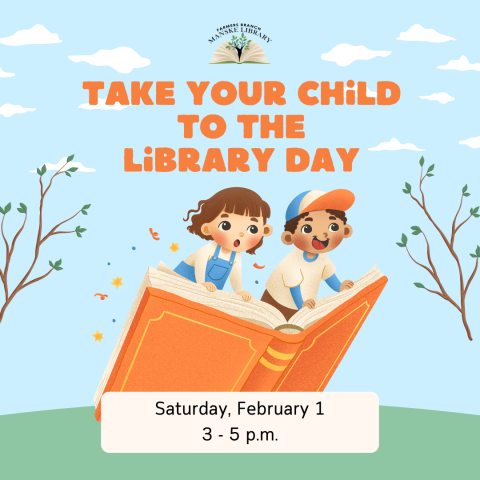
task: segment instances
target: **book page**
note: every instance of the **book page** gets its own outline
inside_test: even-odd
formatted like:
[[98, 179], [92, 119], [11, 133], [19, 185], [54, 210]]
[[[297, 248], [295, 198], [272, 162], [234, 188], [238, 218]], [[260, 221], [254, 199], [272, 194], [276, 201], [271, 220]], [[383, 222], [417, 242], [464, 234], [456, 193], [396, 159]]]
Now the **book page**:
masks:
[[148, 273], [152, 287], [159, 288], [187, 299], [216, 309], [228, 314], [274, 330], [276, 327], [285, 323], [285, 318], [278, 310], [262, 301], [253, 298], [248, 302], [243, 300], [241, 296], [233, 293], [220, 290], [214, 292], [210, 292], [203, 286], [185, 279], [176, 273], [161, 261], [157, 270], [149, 268]]
[[249, 50], [243, 51], [241, 56], [240, 63], [251, 62], [255, 62], [268, 64], [269, 63], [266, 56], [265, 52], [260, 45], [252, 41], [250, 44]]
[[316, 307], [311, 310], [306, 307], [303, 308], [290, 319], [290, 324], [297, 325], [304, 329], [316, 322], [342, 304], [354, 296], [364, 288], [382, 277], [383, 275], [378, 268], [375, 266], [356, 281], [351, 289], [347, 290], [316, 300]]
[[214, 54], [210, 63], [215, 64], [213, 63], [231, 62], [240, 63], [239, 60], [238, 55], [235, 49], [228, 50], [226, 47], [228, 44], [227, 40], [225, 43], [219, 45], [217, 49], [215, 50]]

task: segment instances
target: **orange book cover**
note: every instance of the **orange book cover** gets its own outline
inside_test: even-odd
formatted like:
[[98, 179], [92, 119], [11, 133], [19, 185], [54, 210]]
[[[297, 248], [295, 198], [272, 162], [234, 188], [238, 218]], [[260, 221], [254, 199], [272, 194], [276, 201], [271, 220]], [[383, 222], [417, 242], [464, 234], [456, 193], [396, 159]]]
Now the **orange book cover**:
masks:
[[96, 419], [101, 421], [101, 395], [110, 391], [323, 391], [385, 286], [387, 278], [383, 276], [299, 334], [289, 334], [266, 328], [157, 288], [146, 287], [111, 370], [99, 387], [96, 403]]

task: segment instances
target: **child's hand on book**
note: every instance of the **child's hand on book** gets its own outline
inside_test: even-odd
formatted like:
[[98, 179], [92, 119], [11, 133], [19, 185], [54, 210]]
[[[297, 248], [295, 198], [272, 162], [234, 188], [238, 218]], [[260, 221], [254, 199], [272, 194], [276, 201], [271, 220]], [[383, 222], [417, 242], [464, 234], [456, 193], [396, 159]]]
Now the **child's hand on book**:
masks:
[[308, 299], [303, 303], [302, 308], [304, 307], [308, 307], [310, 309], [314, 309], [316, 305], [316, 303], [315, 299]]
[[246, 291], [242, 291], [237, 293], [239, 294], [237, 295], [241, 295], [244, 301], [250, 301], [252, 298], [252, 294]]
[[350, 289], [354, 286], [354, 282], [349, 280], [346, 280], [341, 284], [340, 288], [340, 292], [345, 290]]
[[209, 292], [214, 292], [218, 289], [217, 288], [212, 282], [205, 282], [201, 284], [206, 287]]

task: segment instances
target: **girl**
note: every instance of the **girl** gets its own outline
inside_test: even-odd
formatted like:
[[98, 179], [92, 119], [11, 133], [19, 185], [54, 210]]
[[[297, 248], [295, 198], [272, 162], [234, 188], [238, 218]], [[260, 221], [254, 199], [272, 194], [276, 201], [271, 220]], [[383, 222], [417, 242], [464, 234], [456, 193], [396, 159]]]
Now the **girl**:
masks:
[[270, 207], [257, 193], [245, 188], [233, 187], [222, 190], [207, 200], [200, 201], [196, 210], [190, 209], [184, 222], [189, 220], [190, 213], [201, 212], [191, 216], [191, 225], [186, 228], [190, 233], [195, 234], [206, 240], [214, 240], [192, 254], [178, 265], [174, 271], [185, 278], [203, 285], [211, 292], [223, 288], [229, 276], [234, 293], [241, 295], [243, 299], [247, 301], [251, 300], [252, 296], [249, 292], [243, 291], [241, 277], [241, 252], [252, 254], [263, 244], [263, 237], [272, 235], [273, 228], [265, 222], [270, 215]]

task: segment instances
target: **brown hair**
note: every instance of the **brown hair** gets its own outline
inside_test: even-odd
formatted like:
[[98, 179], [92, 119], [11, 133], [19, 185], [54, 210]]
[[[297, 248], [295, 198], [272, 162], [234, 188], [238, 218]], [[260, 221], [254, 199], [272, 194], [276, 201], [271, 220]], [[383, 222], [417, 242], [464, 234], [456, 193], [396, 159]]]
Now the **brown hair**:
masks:
[[[310, 211], [297, 216], [290, 220], [285, 223], [284, 231], [287, 231], [293, 234], [296, 230], [297, 226], [301, 219], [309, 215]], [[331, 209], [327, 209], [326, 212], [332, 215], [341, 220], [346, 224], [347, 218], [345, 212]]]
[[[231, 214], [246, 215], [256, 217], [263, 217], [263, 224], [266, 225], [266, 220], [270, 217], [271, 213], [269, 205], [256, 193], [252, 190], [240, 187], [231, 187], [220, 191], [207, 200], [201, 200], [198, 204], [198, 208], [189, 210], [185, 221], [189, 220], [190, 213], [201, 212], [195, 215], [192, 215], [191, 220], [192, 224], [186, 228], [190, 233], [195, 234], [206, 240], [213, 240], [211, 236], [207, 236], [202, 233], [201, 228], [204, 223], [208, 223], [212, 221], [223, 211]], [[247, 253], [252, 254], [263, 244], [263, 236], [259, 243], [254, 247], [248, 250]]]

